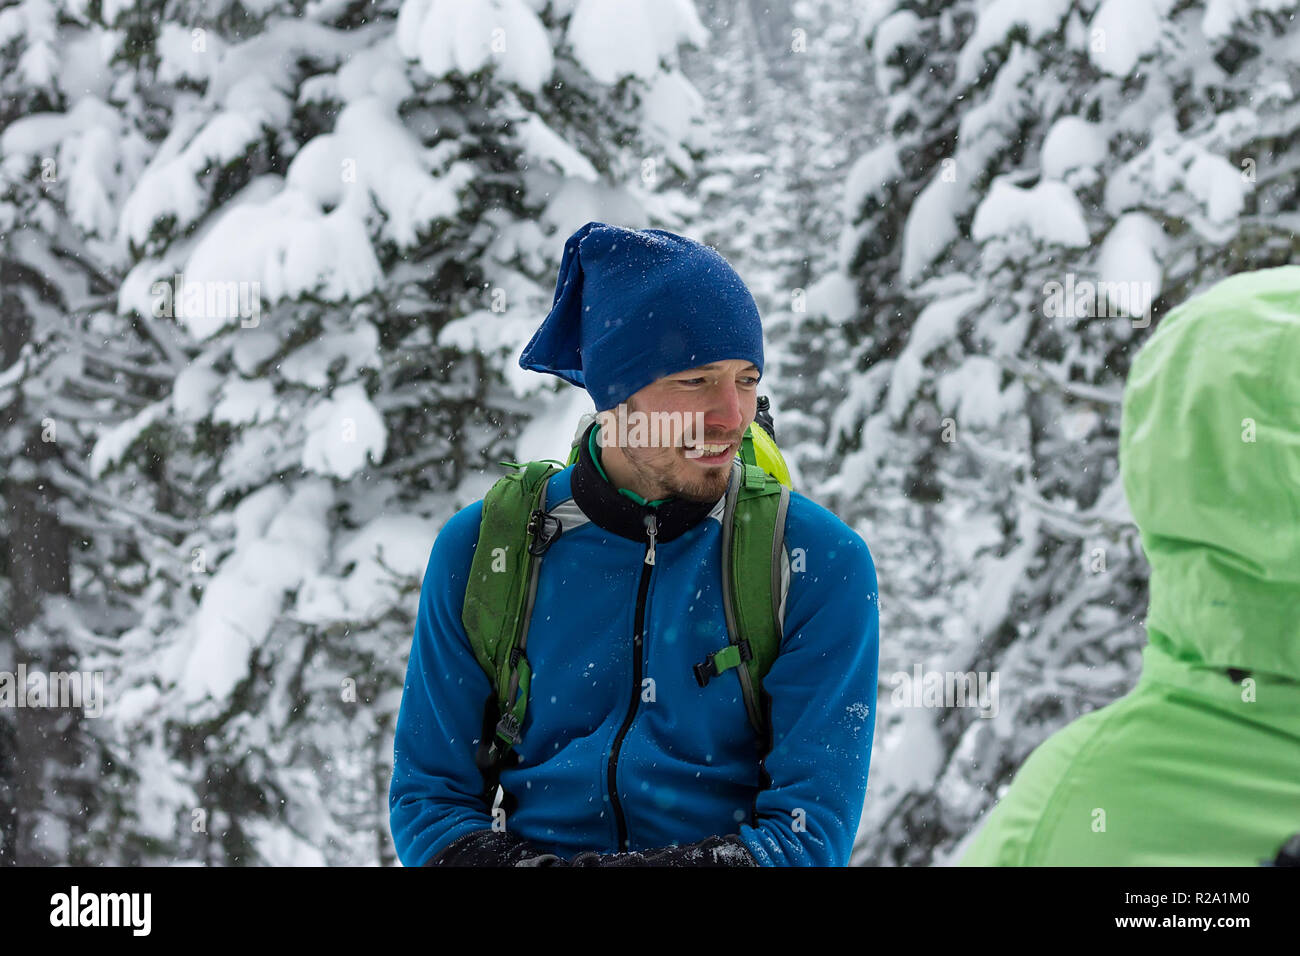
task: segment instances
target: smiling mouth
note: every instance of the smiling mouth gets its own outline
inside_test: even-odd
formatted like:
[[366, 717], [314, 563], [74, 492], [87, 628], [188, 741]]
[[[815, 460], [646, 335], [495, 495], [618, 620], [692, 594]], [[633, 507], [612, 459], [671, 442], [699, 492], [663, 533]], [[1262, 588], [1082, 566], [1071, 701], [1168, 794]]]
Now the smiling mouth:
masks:
[[683, 446], [683, 452], [686, 458], [704, 463], [717, 464], [733, 456], [736, 443], [702, 443], [691, 446]]

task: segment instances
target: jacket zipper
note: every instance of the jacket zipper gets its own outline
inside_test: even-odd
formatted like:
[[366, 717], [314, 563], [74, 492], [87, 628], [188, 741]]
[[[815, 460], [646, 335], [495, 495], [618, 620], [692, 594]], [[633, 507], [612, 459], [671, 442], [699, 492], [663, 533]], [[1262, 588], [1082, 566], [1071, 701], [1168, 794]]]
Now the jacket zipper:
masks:
[[618, 830], [618, 843], [617, 852], [628, 852], [629, 840], [627, 826], [617, 794], [617, 762], [623, 740], [633, 721], [639, 704], [641, 689], [643, 634], [646, 598], [649, 582], [655, 564], [655, 544], [657, 533], [657, 519], [652, 512], [644, 517], [649, 541], [642, 567], [634, 618], [634, 669], [632, 694], [629, 708], [611, 749], [608, 765], [608, 788]]

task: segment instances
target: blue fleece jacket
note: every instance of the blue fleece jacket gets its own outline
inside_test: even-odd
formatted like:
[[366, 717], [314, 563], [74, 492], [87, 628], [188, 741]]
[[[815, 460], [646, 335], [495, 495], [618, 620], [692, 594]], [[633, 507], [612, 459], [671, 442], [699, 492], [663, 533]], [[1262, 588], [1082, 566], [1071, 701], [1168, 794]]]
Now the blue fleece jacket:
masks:
[[[547, 508], [562, 517], [564, 529], [543, 557], [527, 648], [533, 676], [517, 766], [502, 771], [500, 785], [518, 801], [506, 827], [542, 850], [568, 858], [582, 851], [648, 850], [736, 833], [761, 866], [847, 866], [865, 799], [874, 728], [878, 658], [878, 594], [874, 564], [866, 543], [834, 514], [795, 491], [790, 496], [785, 532], [789, 576], [780, 652], [762, 686], [770, 710], [771, 740], [760, 741], [748, 719], [738, 672], [734, 667], [699, 687], [692, 666], [728, 643], [722, 600], [720, 558], [722, 503], [671, 540], [656, 542], [654, 564], [645, 563], [650, 542], [611, 532], [578, 508], [570, 487], [576, 464], [548, 481]], [[396, 732], [390, 800], [391, 828], [399, 858], [407, 866], [422, 865], [454, 840], [493, 825], [474, 758], [491, 685], [471, 650], [460, 615], [481, 516], [481, 500], [455, 513], [435, 540], [426, 570]], [[639, 602], [645, 625], [637, 664], [634, 632]]]

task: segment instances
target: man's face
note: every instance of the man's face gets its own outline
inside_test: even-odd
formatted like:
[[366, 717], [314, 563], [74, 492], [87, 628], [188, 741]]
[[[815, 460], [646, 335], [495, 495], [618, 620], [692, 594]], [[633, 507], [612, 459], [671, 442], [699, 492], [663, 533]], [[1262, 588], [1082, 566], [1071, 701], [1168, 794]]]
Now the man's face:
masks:
[[[618, 409], [601, 412], [601, 444], [612, 442], [621, 431], [627, 436], [615, 447], [602, 447], [602, 460], [613, 478], [616, 471], [652, 493], [633, 488], [649, 500], [672, 496], [698, 501], [715, 501], [726, 492], [733, 459], [738, 452], [740, 440], [756, 414], [757, 386], [760, 374], [754, 363], [740, 359], [721, 361], [663, 377], [630, 396], [625, 405], [628, 420], [621, 427], [616, 417]], [[726, 445], [721, 454], [702, 454], [702, 445]], [[638, 416], [650, 425], [644, 429], [647, 441], [638, 436], [635, 425]]]

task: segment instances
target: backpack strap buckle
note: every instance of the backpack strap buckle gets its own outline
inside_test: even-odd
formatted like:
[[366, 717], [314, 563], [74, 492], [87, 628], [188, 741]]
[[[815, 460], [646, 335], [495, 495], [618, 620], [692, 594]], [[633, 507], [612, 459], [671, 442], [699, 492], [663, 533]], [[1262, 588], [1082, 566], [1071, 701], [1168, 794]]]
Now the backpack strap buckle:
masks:
[[529, 553], [534, 556], [542, 556], [562, 531], [562, 525], [560, 519], [539, 508], [530, 513], [527, 529], [532, 539], [528, 547]]
[[696, 681], [702, 687], [706, 686], [710, 679], [733, 667], [746, 663], [753, 659], [752, 649], [747, 639], [742, 639], [739, 643], [732, 644], [710, 655], [703, 661], [694, 665], [693, 670]]
[[[520, 723], [517, 717], [512, 712], [508, 712], [501, 717], [496, 726], [496, 733], [499, 738], [507, 742], [512, 747], [521, 740]], [[497, 746], [495, 741], [493, 747]]]

